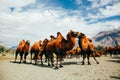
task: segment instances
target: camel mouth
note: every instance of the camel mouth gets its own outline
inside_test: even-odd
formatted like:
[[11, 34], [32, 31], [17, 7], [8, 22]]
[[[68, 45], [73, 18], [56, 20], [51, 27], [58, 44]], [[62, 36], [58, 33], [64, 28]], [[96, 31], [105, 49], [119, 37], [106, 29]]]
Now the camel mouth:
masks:
[[70, 30], [71, 35], [75, 37], [77, 37], [78, 32], [77, 32]]
[[78, 38], [82, 37], [80, 38], [85, 37], [86, 37], [86, 35], [82, 33], [78, 32], [76, 32], [76, 37]]
[[81, 33], [80, 32], [76, 32], [76, 36], [77, 38], [81, 36]]

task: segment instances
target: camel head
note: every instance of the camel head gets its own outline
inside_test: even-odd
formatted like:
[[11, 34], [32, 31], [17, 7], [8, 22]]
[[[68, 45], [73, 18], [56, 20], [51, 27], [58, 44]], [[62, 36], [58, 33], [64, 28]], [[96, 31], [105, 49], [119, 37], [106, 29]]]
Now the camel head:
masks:
[[77, 37], [76, 35], [77, 38], [82, 38], [86, 37], [86, 35], [82, 33], [78, 32], [76, 32]]
[[26, 44], [30, 45], [30, 40], [26, 40]]
[[20, 41], [19, 44], [20, 45], [24, 45], [25, 44], [25, 40], [24, 39]]
[[77, 36], [77, 32], [76, 32], [72, 30], [70, 30], [67, 35], [67, 37], [71, 37], [69, 36], [73, 37], [76, 37]]
[[42, 45], [42, 41], [40, 39], [38, 42], [41, 47]]
[[43, 45], [46, 45], [49, 41], [47, 38], [43, 41]]

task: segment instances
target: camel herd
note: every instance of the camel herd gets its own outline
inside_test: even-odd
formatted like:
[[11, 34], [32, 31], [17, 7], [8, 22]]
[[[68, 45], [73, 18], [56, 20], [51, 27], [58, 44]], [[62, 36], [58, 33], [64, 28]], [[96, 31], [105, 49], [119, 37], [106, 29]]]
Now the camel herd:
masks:
[[[84, 62], [86, 57], [87, 57], [89, 66], [91, 64], [89, 60], [90, 56], [94, 56], [93, 57], [97, 64], [98, 64], [100, 63], [96, 60], [95, 56], [96, 56], [95, 52], [96, 53], [94, 49], [94, 46], [91, 39], [88, 38], [85, 34], [78, 32], [77, 32], [70, 30], [67, 34], [65, 39], [60, 32], [57, 32], [57, 37], [55, 37], [52, 35], [50, 36], [51, 40], [45, 39], [43, 41], [39, 40], [40, 41], [36, 42], [30, 47], [30, 41], [28, 40], [24, 41], [26, 40], [21, 40], [16, 50], [15, 57], [15, 61], [16, 63], [17, 55], [20, 54], [20, 64], [22, 59], [25, 64], [26, 62], [26, 58], [30, 51], [31, 60], [30, 62], [31, 64], [33, 59], [35, 63], [34, 63], [36, 66], [38, 58], [42, 59], [41, 60], [41, 65], [43, 65], [43, 61], [42, 60], [44, 54], [45, 56], [46, 62], [48, 62], [48, 66], [53, 65], [51, 66], [55, 66], [55, 69], [58, 69], [59, 67], [63, 67], [62, 63], [63, 59], [64, 58], [70, 56], [71, 59], [74, 55], [77, 57], [79, 57], [81, 55], [83, 58], [82, 63], [84, 66], [85, 62]], [[76, 38], [78, 38], [78, 40], [79, 46], [75, 49], [73, 49], [76, 43]], [[56, 56], [56, 64], [54, 64], [54, 53]], [[24, 56], [24, 61], [23, 59]], [[60, 62], [59, 64], [57, 63]], [[32, 56], [33, 55], [35, 56]]]
[[108, 46], [110, 47], [105, 47], [104, 53], [106, 54], [104, 55], [110, 54], [111, 58], [114, 54], [114, 57], [118, 57], [118, 56], [120, 53], [120, 46], [119, 45], [114, 47]]

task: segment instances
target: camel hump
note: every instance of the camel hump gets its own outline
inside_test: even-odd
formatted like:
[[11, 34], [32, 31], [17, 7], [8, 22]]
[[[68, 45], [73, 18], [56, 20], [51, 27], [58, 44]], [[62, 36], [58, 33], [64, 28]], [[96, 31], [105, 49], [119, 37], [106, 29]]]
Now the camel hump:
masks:
[[60, 32], [57, 32], [57, 38], [58, 42], [66, 41], [66, 40]]
[[20, 45], [21, 45], [25, 44], [25, 40], [24, 39], [20, 41], [19, 44]]

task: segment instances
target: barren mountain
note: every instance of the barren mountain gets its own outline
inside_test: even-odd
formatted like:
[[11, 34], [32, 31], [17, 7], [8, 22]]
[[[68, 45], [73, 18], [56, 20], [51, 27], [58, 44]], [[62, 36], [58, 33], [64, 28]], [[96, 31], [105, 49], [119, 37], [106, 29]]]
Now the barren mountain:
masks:
[[92, 38], [96, 46], [97, 45], [109, 46], [113, 46], [120, 45], [120, 29], [115, 29], [108, 31], [104, 31], [100, 32], [95, 36]]
[[0, 42], [0, 48], [2, 48], [2, 47], [6, 49], [8, 49], [10, 48], [1, 41]]

